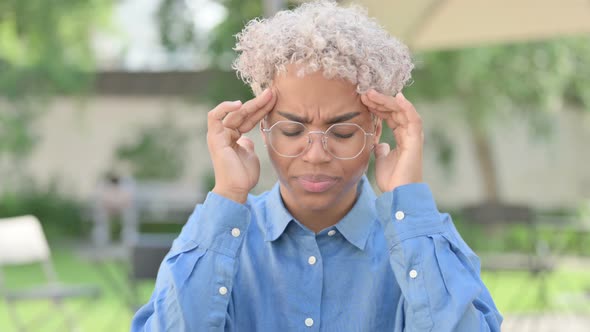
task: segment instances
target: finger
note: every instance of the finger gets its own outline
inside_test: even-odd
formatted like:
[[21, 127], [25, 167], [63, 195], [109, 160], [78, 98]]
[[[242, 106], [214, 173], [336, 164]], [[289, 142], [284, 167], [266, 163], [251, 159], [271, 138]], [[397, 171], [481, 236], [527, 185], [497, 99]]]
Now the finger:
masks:
[[[400, 126], [407, 126], [409, 123], [408, 112], [413, 112], [417, 115], [413, 106], [405, 99], [401, 93], [396, 96], [396, 98], [380, 94], [373, 90], [370, 90], [369, 93], [380, 97], [385, 97], [379, 102], [385, 102], [385, 99], [389, 100], [389, 106], [381, 105], [376, 102], [371, 100], [368, 95], [361, 96], [361, 100], [367, 105], [370, 112], [377, 115], [381, 119], [385, 120], [387, 125], [394, 131]], [[394, 109], [390, 107], [395, 103], [401, 103], [403, 99], [403, 104], [408, 110]], [[400, 102], [395, 99], [399, 98]]]
[[406, 99], [404, 95], [401, 92], [396, 95], [395, 99], [396, 103], [400, 107], [401, 111], [405, 113], [409, 121], [417, 120], [419, 119], [419, 115], [414, 106], [411, 102]]
[[[399, 125], [405, 128], [410, 127], [410, 133], [421, 133], [422, 124], [421, 119], [415, 108], [411, 102], [409, 102], [401, 92], [394, 97], [387, 96], [379, 93], [371, 89], [368, 93], [369, 103], [372, 102], [378, 105], [372, 107], [373, 111], [385, 120], [390, 128], [395, 131]], [[388, 120], [387, 115], [388, 111], [391, 115], [393, 120]]]
[[369, 111], [385, 121], [390, 128], [394, 130], [400, 126], [405, 126], [408, 124], [408, 120], [404, 113], [399, 113], [387, 112], [379, 111], [369, 107]]
[[256, 97], [244, 103], [238, 112], [234, 112], [230, 114], [223, 120], [223, 124], [225, 127], [235, 129], [242, 125], [246, 119], [261, 109], [270, 101], [272, 97], [272, 93], [270, 89], [266, 89], [263, 93]]
[[378, 105], [385, 106], [385, 108], [391, 111], [400, 111], [400, 108], [396, 101], [394, 97], [382, 94], [372, 89], [367, 92], [367, 96], [371, 102], [372, 102]]
[[384, 106], [378, 104], [370, 100], [368, 96], [365, 95], [361, 95], [361, 100], [367, 107], [382, 111], [387, 111], [391, 112]]
[[389, 109], [384, 106], [376, 105], [378, 106], [372, 106], [368, 107], [370, 111], [384, 118], [394, 116], [397, 114], [399, 114], [399, 112], [396, 112]]
[[399, 113], [403, 113], [407, 122], [408, 123], [404, 125], [408, 128], [407, 134], [418, 137], [423, 135], [423, 125], [422, 120], [419, 114], [416, 110], [412, 103], [407, 100], [404, 95], [400, 92], [396, 97], [396, 102], [399, 104], [403, 111]]
[[247, 118], [245, 120], [239, 127], [240, 132], [245, 133], [249, 132], [252, 128], [256, 127], [265, 116], [272, 111], [276, 103], [277, 99], [277, 95], [273, 92], [272, 95], [271, 100], [262, 108]]
[[222, 122], [226, 115], [232, 112], [239, 110], [242, 104], [240, 100], [232, 102], [223, 102], [221, 103], [208, 113], [208, 133], [216, 134], [223, 133], [224, 127]]
[[375, 148], [375, 155], [376, 159], [379, 159], [388, 155], [391, 149], [388, 143], [379, 143]]
[[254, 152], [254, 142], [249, 138], [245, 136], [241, 136], [237, 141], [237, 143], [249, 152]]

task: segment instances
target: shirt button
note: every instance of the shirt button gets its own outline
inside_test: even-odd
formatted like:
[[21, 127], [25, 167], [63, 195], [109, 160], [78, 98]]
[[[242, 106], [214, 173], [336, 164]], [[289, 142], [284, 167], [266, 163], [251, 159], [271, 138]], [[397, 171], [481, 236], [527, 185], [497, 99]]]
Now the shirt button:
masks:
[[327, 236], [332, 236], [336, 234], [336, 231], [334, 230], [330, 230], [327, 234], [329, 235]]
[[404, 219], [405, 217], [405, 215], [403, 211], [397, 211], [395, 214], [395, 216], [396, 220], [400, 221]]
[[313, 319], [312, 318], [309, 318], [305, 319], [305, 325], [308, 327], [312, 327], [314, 323]]
[[232, 236], [235, 237], [239, 237], [241, 233], [240, 231], [241, 230], [237, 228], [233, 228], [231, 231]]
[[411, 270], [409, 273], [410, 278], [414, 279], [418, 276], [418, 272], [415, 270]]
[[219, 294], [224, 295], [226, 295], [228, 291], [227, 288], [222, 286], [222, 287], [219, 288]]
[[311, 256], [308, 258], [308, 262], [310, 265], [314, 265], [317, 261], [316, 257], [315, 256]]

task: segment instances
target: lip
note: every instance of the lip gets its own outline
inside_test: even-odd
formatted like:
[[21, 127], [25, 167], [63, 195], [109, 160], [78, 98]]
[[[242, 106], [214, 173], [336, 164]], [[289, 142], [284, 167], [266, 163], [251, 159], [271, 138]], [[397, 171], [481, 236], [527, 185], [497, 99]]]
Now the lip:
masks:
[[338, 181], [338, 178], [326, 175], [320, 174], [310, 174], [296, 177], [297, 182], [305, 191], [313, 193], [320, 193], [325, 192], [332, 188]]

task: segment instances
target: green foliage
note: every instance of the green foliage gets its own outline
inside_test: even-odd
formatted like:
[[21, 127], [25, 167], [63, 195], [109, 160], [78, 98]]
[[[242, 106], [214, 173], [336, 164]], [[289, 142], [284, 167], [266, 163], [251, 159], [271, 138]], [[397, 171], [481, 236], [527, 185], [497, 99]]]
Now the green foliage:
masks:
[[32, 149], [37, 138], [31, 129], [30, 125], [38, 115], [39, 111], [29, 105], [23, 103], [18, 107], [12, 106], [8, 106], [4, 108], [0, 108], [0, 158], [3, 154], [7, 154], [18, 160], [26, 156]]
[[[590, 257], [590, 239], [585, 232], [580, 232], [574, 227], [569, 228], [565, 225], [556, 228], [540, 223], [535, 228], [521, 224], [504, 224], [487, 227], [464, 217], [460, 211], [450, 211], [454, 224], [465, 241], [476, 253], [505, 252], [534, 253], [539, 245], [546, 246], [553, 254], [581, 256]], [[572, 217], [576, 212], [568, 210], [565, 215], [558, 211], [536, 211], [544, 215], [555, 215], [557, 219]]]
[[198, 42], [192, 22], [182, 20], [183, 15], [188, 9], [184, 0], [162, 0], [157, 15], [160, 33], [160, 40], [162, 45], [169, 51], [174, 51], [187, 46], [194, 42]]
[[116, 152], [116, 156], [119, 161], [130, 164], [135, 178], [140, 179], [163, 179], [170, 180], [178, 178], [183, 172], [185, 165], [186, 142], [187, 144], [188, 134], [176, 128], [173, 124], [171, 120], [167, 120], [155, 126], [142, 128], [139, 131], [138, 140], [132, 143], [123, 145], [118, 148]]
[[210, 41], [208, 48], [215, 58], [214, 66], [224, 69], [228, 69], [235, 56], [233, 49], [236, 40], [234, 36], [240, 32], [248, 21], [257, 17], [261, 17], [263, 13], [262, 0], [218, 0], [219, 3], [225, 6], [228, 10], [228, 17], [212, 30]]
[[[263, 12], [262, 1], [258, 0], [218, 0], [219, 3], [225, 6], [228, 10], [228, 17], [211, 31], [207, 49], [213, 60], [212, 67], [224, 70], [230, 70], [231, 64], [236, 56], [234, 49], [236, 40], [235, 35], [239, 33], [247, 22], [257, 17], [262, 17]], [[206, 98], [214, 104], [227, 100], [240, 100], [244, 101], [253, 98], [253, 94], [249, 87], [242, 82], [236, 75], [217, 76], [210, 84]]]
[[545, 121], [540, 120], [547, 112], [559, 110], [563, 104], [568, 103], [590, 110], [590, 70], [587, 65], [590, 60], [590, 39], [586, 37], [576, 37], [537, 42], [503, 45], [426, 53], [417, 56], [419, 68], [414, 72], [415, 83], [408, 89], [408, 94], [417, 99], [439, 100], [456, 97], [462, 107], [460, 114], [471, 124], [484, 127], [494, 125], [498, 115], [504, 115], [503, 119], [508, 119], [518, 113], [527, 116], [536, 129], [544, 129]]
[[[562, 110], [564, 105], [568, 104], [576, 109], [590, 110], [590, 69], [587, 64], [590, 60], [590, 37], [577, 37], [544, 41], [425, 53], [417, 56], [418, 67], [413, 74], [414, 84], [404, 91], [411, 100], [428, 100], [436, 103], [446, 99], [454, 102], [457, 107], [454, 113], [449, 115], [466, 121], [469, 133], [476, 149], [475, 154], [483, 181], [486, 200], [499, 201], [498, 178], [495, 168], [490, 137], [491, 128], [519, 119], [527, 120], [534, 138], [546, 140], [551, 136], [554, 113]], [[451, 163], [453, 155], [451, 144], [440, 144], [451, 139], [444, 139], [444, 133], [441, 129], [435, 142], [439, 159]]]
[[79, 83], [88, 81], [88, 71], [92, 69], [93, 59], [90, 43], [91, 30], [100, 22], [104, 22], [110, 1], [85, 0], [34, 1], [4, 0], [0, 6], [0, 39], [2, 47], [0, 51], [0, 59], [3, 74], [0, 81], [0, 93], [7, 97], [16, 97], [26, 95], [45, 95], [49, 93], [77, 91], [83, 86]]
[[30, 181], [26, 185], [24, 185], [17, 191], [0, 193], [0, 218], [31, 214], [36, 216], [41, 222], [48, 237], [69, 235], [67, 236], [81, 235], [85, 229], [86, 224], [85, 213], [83, 204], [79, 201], [66, 195], [61, 191], [56, 182], [52, 182], [49, 186], [43, 187]]
[[35, 141], [35, 137], [30, 128], [35, 119], [45, 109], [40, 105], [46, 105], [48, 98], [57, 93], [86, 93], [92, 82], [93, 57], [90, 45], [92, 31], [96, 26], [105, 24], [112, 0], [56, 0], [52, 1], [34, 0], [1, 0], [0, 5], [0, 102], [0, 142], [0, 157], [6, 155], [22, 157], [30, 151]]

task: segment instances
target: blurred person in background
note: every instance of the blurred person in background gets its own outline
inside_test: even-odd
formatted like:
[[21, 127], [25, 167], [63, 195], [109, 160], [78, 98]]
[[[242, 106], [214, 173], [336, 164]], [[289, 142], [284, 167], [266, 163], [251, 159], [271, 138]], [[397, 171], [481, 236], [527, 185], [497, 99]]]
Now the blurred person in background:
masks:
[[[198, 205], [162, 263], [151, 299], [134, 315], [131, 331], [500, 331], [502, 318], [480, 276], [480, 260], [457, 233], [450, 216], [439, 212], [428, 185], [422, 181], [423, 132], [421, 117], [400, 91], [410, 78], [413, 65], [407, 47], [391, 36], [357, 7], [343, 8], [330, 1], [318, 1], [276, 14], [273, 18], [250, 21], [237, 37], [235, 69], [257, 96], [246, 102], [223, 102], [209, 112], [207, 142], [215, 173], [215, 186], [203, 204]], [[258, 196], [248, 194], [259, 180], [260, 166], [252, 141], [243, 135], [258, 126], [279, 181], [271, 190]], [[375, 159], [375, 179], [381, 195], [375, 194], [365, 174], [372, 154]], [[395, 149], [380, 141], [382, 130], [392, 130], [396, 141]]]
[[112, 235], [111, 226], [117, 218], [121, 223], [121, 233], [120, 237], [121, 243], [125, 246], [130, 246], [136, 239], [138, 232], [138, 221], [135, 203], [135, 181], [129, 176], [124, 176], [122, 172], [111, 170], [104, 177], [97, 186], [93, 203], [93, 217], [92, 240], [95, 247], [102, 248], [106, 247], [112, 243], [111, 236]]

